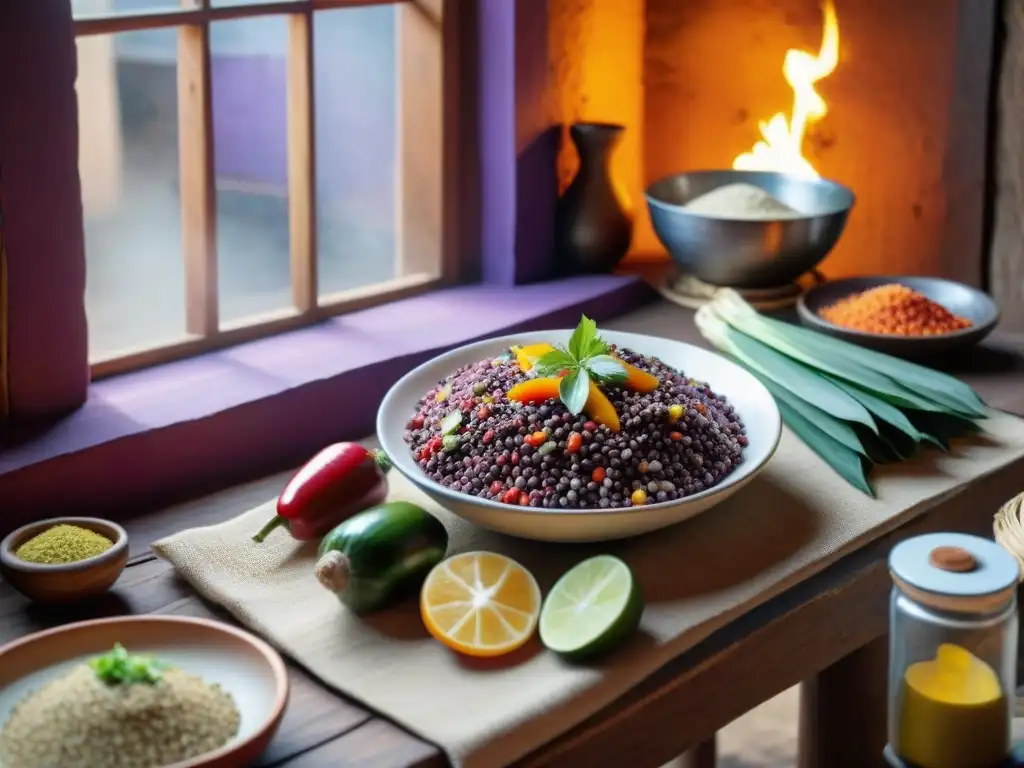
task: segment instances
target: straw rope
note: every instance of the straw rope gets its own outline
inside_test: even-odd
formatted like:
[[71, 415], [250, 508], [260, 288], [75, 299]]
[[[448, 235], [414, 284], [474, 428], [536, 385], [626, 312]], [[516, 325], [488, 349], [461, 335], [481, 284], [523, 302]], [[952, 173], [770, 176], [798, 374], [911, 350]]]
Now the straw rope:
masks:
[[1016, 558], [1021, 568], [1021, 580], [1024, 581], [1024, 521], [1020, 518], [1024, 512], [1024, 493], [1021, 493], [1002, 506], [995, 515], [993, 526], [995, 540]]
[[[993, 523], [994, 539], [1016, 559], [1021, 569], [1021, 581], [1024, 582], [1024, 522], [1020, 519], [1024, 511], [1024, 491], [1004, 504], [995, 514]], [[1020, 686], [1024, 679], [1024, 665], [1022, 665], [1021, 652], [1024, 648], [1020, 648], [1018, 652], [1017, 667], [1017, 688], [1013, 714], [1014, 719], [1024, 718], [1024, 688]]]

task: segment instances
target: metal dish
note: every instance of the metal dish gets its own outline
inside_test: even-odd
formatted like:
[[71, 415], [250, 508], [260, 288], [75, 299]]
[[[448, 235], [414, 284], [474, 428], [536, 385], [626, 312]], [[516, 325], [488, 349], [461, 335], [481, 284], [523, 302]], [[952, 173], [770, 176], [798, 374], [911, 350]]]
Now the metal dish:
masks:
[[719, 355], [691, 345], [667, 339], [623, 332], [602, 332], [608, 342], [651, 355], [697, 379], [706, 381], [715, 392], [725, 396], [743, 420], [749, 442], [743, 453], [743, 462], [718, 485], [682, 499], [649, 505], [639, 509], [554, 510], [512, 506], [450, 490], [428, 477], [417, 464], [402, 437], [407, 423], [424, 393], [459, 367], [500, 354], [512, 344], [567, 343], [572, 331], [561, 330], [518, 334], [473, 343], [443, 354], [411, 371], [390, 388], [377, 414], [377, 432], [380, 444], [391, 459], [394, 468], [452, 513], [487, 528], [526, 539], [566, 542], [602, 541], [631, 537], [681, 522], [722, 502], [753, 479], [763, 469], [777, 448], [782, 424], [776, 403], [765, 387], [748, 372]]
[[[678, 174], [661, 179], [647, 188], [646, 197], [654, 230], [671, 256], [686, 272], [712, 285], [748, 288], [772, 288], [792, 282], [818, 265], [832, 249], [843, 231], [855, 198], [851, 190], [833, 181], [800, 178], [779, 173], [729, 170], [711, 170]], [[760, 220], [710, 217], [690, 212], [682, 207], [692, 200], [717, 188], [734, 183], [745, 183], [759, 187], [774, 197], [806, 215], [778, 220]]]
[[[975, 345], [991, 332], [999, 321], [999, 311], [994, 301], [984, 292], [961, 283], [936, 277], [869, 276], [848, 278], [826, 283], [809, 291], [798, 300], [797, 311], [803, 324], [813, 329], [874, 350], [901, 357], [924, 357], [966, 348]], [[914, 337], [867, 333], [846, 328], [824, 320], [817, 312], [847, 296], [889, 283], [901, 283], [940, 304], [950, 311], [971, 321], [972, 327], [951, 333], [924, 337]]]

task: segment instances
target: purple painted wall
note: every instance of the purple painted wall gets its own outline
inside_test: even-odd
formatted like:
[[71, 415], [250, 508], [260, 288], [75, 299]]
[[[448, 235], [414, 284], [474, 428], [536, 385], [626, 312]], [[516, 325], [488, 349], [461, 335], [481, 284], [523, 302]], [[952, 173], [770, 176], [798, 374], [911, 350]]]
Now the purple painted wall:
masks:
[[287, 185], [287, 113], [285, 109], [287, 84], [285, 60], [278, 56], [214, 56], [211, 62], [215, 156], [215, 171], [219, 177], [283, 187]]
[[[332, 14], [321, 14], [314, 29], [315, 105], [318, 192], [322, 204], [350, 205], [356, 211], [371, 211], [386, 222], [395, 216], [396, 164], [399, 137], [396, 95], [395, 12], [382, 7]], [[285, 188], [287, 184], [287, 65], [284, 50], [278, 50], [281, 37], [264, 33], [266, 39], [250, 40], [249, 47], [273, 53], [219, 53], [215, 39], [212, 59], [213, 107], [216, 173], [220, 178]]]
[[548, 70], [547, 32], [548, 0], [479, 0], [478, 28], [480, 81], [478, 101], [481, 155], [481, 184], [483, 281], [507, 286], [551, 278], [554, 214], [558, 191], [556, 168], [559, 131], [553, 130], [545, 111]]

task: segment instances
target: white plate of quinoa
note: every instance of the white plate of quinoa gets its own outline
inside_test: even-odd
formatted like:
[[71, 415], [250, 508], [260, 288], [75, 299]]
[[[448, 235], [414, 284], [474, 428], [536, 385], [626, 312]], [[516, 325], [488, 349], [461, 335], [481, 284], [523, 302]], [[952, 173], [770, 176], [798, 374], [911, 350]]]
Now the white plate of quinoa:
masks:
[[[280, 722], [288, 699], [288, 680], [283, 660], [269, 645], [242, 630], [220, 622], [188, 617], [140, 616], [86, 621], [40, 632], [0, 647], [0, 764], [7, 768], [143, 768], [168, 765], [174, 768], [229, 767], [251, 764], [266, 749]], [[159, 683], [111, 684], [102, 682], [88, 665], [90, 660], [109, 652], [118, 643], [132, 656], [143, 655], [159, 662], [163, 671]]]
[[[386, 394], [377, 415], [377, 435], [397, 470], [454, 514], [490, 529], [527, 539], [572, 542], [597, 541], [630, 537], [678, 523], [716, 505], [744, 486], [764, 468], [778, 446], [783, 423], [773, 397], [752, 375], [720, 355], [695, 346], [663, 338], [621, 332], [600, 332], [617, 358], [659, 379], [652, 392], [631, 391], [627, 386], [608, 385], [600, 387], [619, 417], [618, 432], [584, 412], [573, 415], [558, 398], [526, 404], [510, 401], [504, 394], [531, 376], [517, 365], [514, 348], [540, 344], [567, 345], [573, 331], [556, 330], [518, 334], [477, 342], [440, 355], [403, 376]], [[456, 409], [462, 413], [458, 430], [444, 443], [445, 417]]]

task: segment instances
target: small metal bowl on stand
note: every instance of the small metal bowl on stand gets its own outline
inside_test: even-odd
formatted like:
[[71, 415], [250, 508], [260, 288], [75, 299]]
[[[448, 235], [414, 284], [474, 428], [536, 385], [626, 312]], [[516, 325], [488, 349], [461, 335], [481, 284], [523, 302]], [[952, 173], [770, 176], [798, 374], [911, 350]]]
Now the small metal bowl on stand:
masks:
[[[820, 179], [807, 179], [774, 172], [726, 170], [708, 170], [678, 174], [661, 179], [647, 188], [646, 197], [654, 230], [672, 258], [684, 272], [712, 285], [739, 288], [765, 289], [788, 285], [815, 268], [832, 249], [843, 231], [855, 198], [851, 190], [836, 182]], [[685, 206], [695, 199], [716, 189], [731, 184], [747, 184], [758, 187], [799, 213], [775, 219], [745, 217], [714, 217], [687, 210]]]

